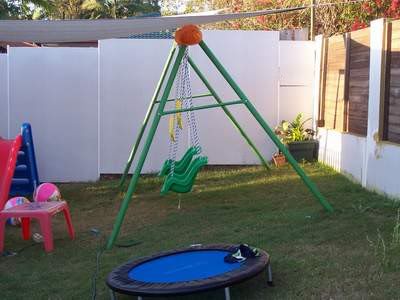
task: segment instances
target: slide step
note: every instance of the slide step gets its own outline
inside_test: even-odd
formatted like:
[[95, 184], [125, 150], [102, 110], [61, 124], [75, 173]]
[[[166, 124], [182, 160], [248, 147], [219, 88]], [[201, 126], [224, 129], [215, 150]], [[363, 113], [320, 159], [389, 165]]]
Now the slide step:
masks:
[[15, 169], [17, 171], [21, 172], [25, 171], [26, 172], [28, 168], [27, 165], [23, 164], [19, 165], [17, 165]]
[[23, 185], [28, 185], [30, 184], [30, 180], [26, 178], [13, 178], [12, 181], [12, 186], [15, 187]]
[[38, 184], [40, 183], [38, 175], [33, 141], [32, 134], [32, 130], [30, 124], [24, 123], [21, 127], [21, 133], [23, 138], [23, 142], [19, 150], [16, 164], [16, 168], [14, 172], [11, 188], [9, 192], [10, 196], [32, 196], [32, 193]]

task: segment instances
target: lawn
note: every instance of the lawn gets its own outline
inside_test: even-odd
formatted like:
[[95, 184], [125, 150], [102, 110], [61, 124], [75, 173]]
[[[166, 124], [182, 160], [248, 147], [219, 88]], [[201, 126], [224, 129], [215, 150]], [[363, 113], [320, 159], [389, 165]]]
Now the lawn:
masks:
[[[267, 287], [265, 274], [231, 289], [232, 299], [366, 299], [389, 299], [400, 298], [398, 283], [400, 276], [398, 204], [382, 196], [365, 190], [334, 171], [318, 164], [306, 164], [305, 169], [336, 210], [332, 215], [325, 213], [292, 170], [288, 167], [266, 171], [260, 167], [202, 171], [193, 192], [182, 196], [180, 210], [175, 193], [162, 198], [159, 194], [161, 180], [155, 177], [146, 177], [140, 183], [138, 192], [131, 203], [120, 236], [119, 242], [136, 241], [140, 244], [128, 248], [116, 247], [101, 254], [97, 281], [97, 299], [108, 299], [109, 295], [103, 280], [112, 268], [134, 258], [177, 247], [198, 243], [248, 243], [266, 250], [271, 254], [275, 287]], [[6, 246], [7, 250], [19, 252], [16, 256], [0, 257], [0, 299], [87, 299], [92, 297], [92, 278], [95, 271], [97, 250], [109, 234], [122, 197], [115, 189], [116, 180], [103, 180], [95, 183], [60, 185], [63, 196], [69, 202], [77, 237], [75, 241], [69, 241], [61, 214], [54, 221], [55, 251], [49, 254], [44, 253], [41, 244], [21, 241], [19, 228], [7, 227]], [[214, 291], [209, 293], [183, 297], [178, 299], [223, 299], [223, 291]], [[97, 238], [91, 231], [94, 227], [101, 232]]]

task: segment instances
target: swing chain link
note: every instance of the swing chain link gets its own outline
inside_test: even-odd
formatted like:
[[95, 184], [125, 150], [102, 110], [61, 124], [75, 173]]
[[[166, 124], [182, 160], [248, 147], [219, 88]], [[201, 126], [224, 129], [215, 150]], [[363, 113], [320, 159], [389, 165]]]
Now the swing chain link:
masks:
[[[190, 72], [188, 60], [189, 56], [189, 48], [186, 48], [182, 61], [179, 67], [175, 88], [175, 105], [178, 101], [182, 101], [183, 107], [185, 109], [189, 109], [193, 108], [192, 90], [191, 87]], [[201, 151], [199, 137], [197, 129], [197, 124], [195, 114], [192, 110], [186, 112], [186, 117], [189, 133], [190, 145], [199, 149], [198, 153], [202, 152]], [[175, 167], [175, 163], [178, 150], [179, 140], [180, 134], [182, 130], [179, 125], [176, 118], [175, 120], [174, 129], [174, 137], [176, 138], [170, 140], [169, 151], [169, 158], [171, 161], [170, 175], [173, 176]]]
[[[189, 55], [187, 47], [183, 60], [184, 76], [184, 86], [186, 87], [185, 92], [185, 99], [184, 97], [185, 104], [185, 108], [193, 108], [193, 104], [191, 84], [189, 64], [188, 61]], [[187, 112], [187, 116], [190, 132], [191, 146], [194, 146], [200, 149], [200, 143], [197, 128], [197, 124], [195, 115], [194, 111], [191, 110]]]

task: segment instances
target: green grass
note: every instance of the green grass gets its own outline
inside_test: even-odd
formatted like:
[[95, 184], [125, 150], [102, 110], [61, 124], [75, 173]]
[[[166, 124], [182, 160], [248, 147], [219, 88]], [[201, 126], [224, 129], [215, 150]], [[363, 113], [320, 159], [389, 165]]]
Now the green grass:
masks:
[[[147, 177], [140, 182], [139, 189], [130, 205], [120, 236], [120, 241], [135, 240], [142, 243], [130, 248], [115, 248], [102, 254], [98, 280], [97, 299], [108, 299], [108, 292], [104, 283], [105, 277], [114, 267], [134, 258], [177, 247], [198, 243], [248, 243], [266, 250], [271, 254], [275, 288], [267, 287], [265, 274], [231, 289], [232, 299], [344, 299], [391, 299], [400, 298], [397, 280], [400, 276], [398, 204], [384, 197], [367, 191], [332, 170], [315, 163], [303, 166], [336, 210], [330, 215], [324, 212], [292, 170], [288, 167], [267, 172], [257, 167], [223, 170], [205, 171], [200, 174], [193, 192], [182, 196], [182, 208], [177, 210], [178, 200], [174, 194], [162, 198], [159, 194], [161, 183], [159, 178]], [[96, 253], [98, 246], [110, 232], [122, 197], [113, 189], [117, 181], [105, 180], [95, 183], [61, 185], [62, 194], [69, 202], [77, 237], [75, 241], [69, 241], [61, 214], [54, 219], [55, 251], [46, 255], [41, 245], [22, 241], [19, 228], [7, 227], [6, 248], [13, 251], [29, 246], [12, 257], [0, 257], [0, 299], [87, 299], [91, 297], [91, 280], [95, 267]], [[181, 299], [223, 299], [223, 290], [187, 297]], [[96, 238], [90, 233], [91, 227], [101, 230], [102, 237]]]

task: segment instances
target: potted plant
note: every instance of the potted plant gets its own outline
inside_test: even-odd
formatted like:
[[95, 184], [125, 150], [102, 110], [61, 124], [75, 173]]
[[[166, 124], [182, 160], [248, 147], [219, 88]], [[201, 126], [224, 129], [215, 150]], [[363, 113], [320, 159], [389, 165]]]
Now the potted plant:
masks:
[[285, 144], [289, 151], [292, 155], [298, 162], [304, 161], [312, 161], [316, 160], [317, 156], [318, 145], [318, 141], [314, 139], [315, 133], [312, 129], [304, 128], [305, 123], [311, 119], [311, 118], [303, 120], [303, 114], [299, 113], [294, 120], [290, 122], [283, 120], [280, 125], [276, 127], [275, 132], [283, 143]]
[[275, 166], [277, 167], [284, 166], [282, 165], [286, 164], [286, 159], [284, 155], [280, 152], [273, 154], [273, 158], [272, 156]]

